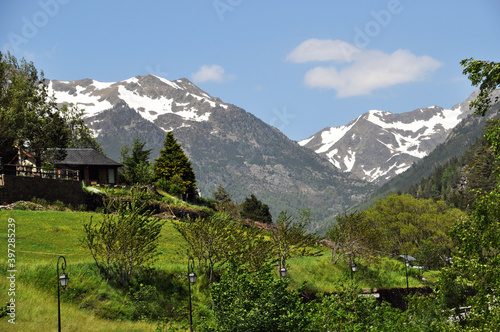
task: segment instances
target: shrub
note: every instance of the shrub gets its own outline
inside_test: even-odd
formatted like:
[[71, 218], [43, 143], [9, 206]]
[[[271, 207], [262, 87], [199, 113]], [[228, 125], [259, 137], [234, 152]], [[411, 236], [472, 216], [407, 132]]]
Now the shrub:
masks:
[[[157, 255], [158, 240], [163, 223], [160, 219], [150, 218], [152, 213], [146, 209], [146, 204], [140, 204], [134, 197], [131, 202], [117, 201], [117, 215], [106, 214], [101, 222], [94, 223], [92, 219], [83, 225], [85, 233], [82, 242], [89, 250], [98, 268], [105, 272], [107, 281], [112, 277], [117, 279], [122, 286], [126, 286], [136, 268], [140, 267], [152, 262]], [[107, 207], [109, 211], [114, 202], [112, 200]]]

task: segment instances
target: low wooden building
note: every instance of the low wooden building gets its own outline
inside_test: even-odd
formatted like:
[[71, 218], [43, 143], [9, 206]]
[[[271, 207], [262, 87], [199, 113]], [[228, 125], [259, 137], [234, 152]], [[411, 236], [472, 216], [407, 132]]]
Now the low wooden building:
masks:
[[101, 185], [119, 185], [118, 174], [118, 169], [123, 166], [123, 165], [107, 157], [98, 151], [91, 149], [66, 149], [67, 155], [65, 159], [55, 162], [55, 169], [64, 169], [79, 170], [80, 180], [84, 181], [86, 185], [100, 184]]

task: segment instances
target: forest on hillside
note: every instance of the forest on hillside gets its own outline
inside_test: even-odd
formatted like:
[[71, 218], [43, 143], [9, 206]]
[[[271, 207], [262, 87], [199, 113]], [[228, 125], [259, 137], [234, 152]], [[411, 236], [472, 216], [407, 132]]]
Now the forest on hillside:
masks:
[[[484, 137], [479, 137], [473, 144], [464, 154], [458, 157], [453, 157], [445, 163], [437, 166], [429, 176], [423, 178], [417, 183], [410, 186], [406, 192], [416, 198], [429, 199], [436, 201], [441, 200], [450, 205], [465, 211], [472, 209], [474, 200], [477, 194], [484, 194], [492, 191], [496, 186], [498, 182], [498, 168], [500, 165], [499, 161], [495, 159], [491, 146]], [[487, 124], [491, 126], [492, 122]]]

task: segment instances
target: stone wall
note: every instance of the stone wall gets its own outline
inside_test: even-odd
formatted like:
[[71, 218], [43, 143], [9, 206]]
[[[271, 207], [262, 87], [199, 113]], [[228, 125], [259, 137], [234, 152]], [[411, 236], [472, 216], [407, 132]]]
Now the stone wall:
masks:
[[31, 177], [25, 177], [3, 174], [3, 184], [0, 188], [0, 204], [9, 204], [20, 200], [28, 201], [33, 199], [33, 197], [45, 199], [49, 202], [53, 202], [57, 200], [61, 201], [66, 204], [70, 204], [74, 206], [82, 204], [86, 204], [87, 195], [82, 188], [82, 184], [78, 181], [59, 180]]

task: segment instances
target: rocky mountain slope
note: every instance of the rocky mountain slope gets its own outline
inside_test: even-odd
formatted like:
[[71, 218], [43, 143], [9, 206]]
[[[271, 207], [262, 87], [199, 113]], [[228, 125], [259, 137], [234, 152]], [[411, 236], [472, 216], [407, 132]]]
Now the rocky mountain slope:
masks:
[[314, 228], [319, 229], [332, 222], [335, 215], [360, 200], [373, 189], [373, 185], [341, 172], [321, 156], [289, 139], [279, 131], [242, 109], [210, 96], [186, 79], [171, 81], [152, 75], [135, 77], [121, 82], [105, 83], [89, 79], [69, 82], [50, 81], [49, 86], [59, 103], [72, 103], [85, 110], [85, 121], [95, 133], [109, 157], [118, 160], [120, 149], [124, 144], [130, 144], [135, 136], [146, 143], [146, 148], [153, 148], [154, 157], [158, 156], [164, 140], [166, 131], [172, 131], [191, 161], [197, 177], [197, 181], [203, 195], [209, 197], [218, 184], [223, 184], [238, 202], [252, 193], [269, 205], [275, 218], [282, 209], [294, 213], [300, 208], [311, 208], [315, 223]]
[[299, 142], [299, 144], [312, 150], [326, 158], [337, 168], [345, 172], [349, 172], [363, 179], [379, 185], [404, 172], [415, 162], [428, 155], [436, 146], [445, 141], [451, 130], [472, 113], [468, 106], [471, 96], [467, 100], [448, 109], [436, 106], [417, 109], [410, 112], [395, 114], [388, 112], [373, 110], [362, 115], [344, 126], [336, 127], [328, 127], [306, 139]]
[[[437, 146], [432, 152], [411, 166], [408, 170], [401, 174], [396, 176], [372, 192], [365, 201], [354, 205], [350, 210], [363, 210], [374, 204], [377, 199], [382, 198], [391, 193], [399, 192], [403, 193], [407, 191], [411, 185], [418, 186], [421, 179], [430, 176], [438, 166], [441, 166], [454, 157], [460, 158], [472, 146], [476, 139], [483, 135], [487, 121], [500, 118], [500, 102], [496, 102], [484, 116], [470, 114], [455, 127], [451, 131], [445, 141]], [[500, 96], [500, 89], [493, 92], [493, 96]], [[460, 165], [460, 168], [467, 168], [467, 165]], [[477, 92], [470, 97], [475, 98]], [[472, 98], [467, 98], [467, 103]]]

